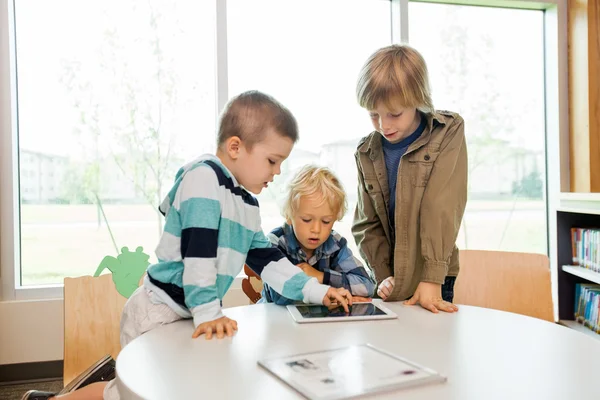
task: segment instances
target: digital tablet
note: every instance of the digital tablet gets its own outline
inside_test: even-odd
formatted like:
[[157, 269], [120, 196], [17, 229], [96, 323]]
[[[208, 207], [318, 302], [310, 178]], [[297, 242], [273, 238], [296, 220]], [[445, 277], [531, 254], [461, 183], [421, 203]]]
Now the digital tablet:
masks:
[[363, 303], [355, 303], [349, 307], [349, 313], [346, 313], [342, 306], [331, 309], [325, 306], [319, 305], [297, 304], [286, 306], [295, 321], [299, 323], [324, 322], [349, 321], [354, 320], [366, 320], [389, 319], [397, 318], [396, 314], [387, 308], [380, 302], [367, 302]]

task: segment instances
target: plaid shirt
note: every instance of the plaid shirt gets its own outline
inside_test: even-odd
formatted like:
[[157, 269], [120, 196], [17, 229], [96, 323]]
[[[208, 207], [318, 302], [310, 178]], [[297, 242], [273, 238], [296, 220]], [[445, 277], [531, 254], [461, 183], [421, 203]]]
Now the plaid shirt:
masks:
[[[376, 285], [360, 261], [354, 257], [347, 245], [347, 240], [334, 230], [325, 242], [315, 250], [311, 258], [307, 259], [306, 254], [301, 248], [296, 238], [292, 227], [286, 223], [281, 227], [276, 228], [268, 235], [273, 247], [279, 248], [291, 263], [296, 265], [305, 262], [309, 264], [314, 268], [324, 273], [323, 284], [338, 288], [343, 287], [349, 290], [354, 296], [373, 297]], [[295, 301], [284, 297], [264, 283], [261, 302], [273, 302], [280, 305], [291, 304]]]

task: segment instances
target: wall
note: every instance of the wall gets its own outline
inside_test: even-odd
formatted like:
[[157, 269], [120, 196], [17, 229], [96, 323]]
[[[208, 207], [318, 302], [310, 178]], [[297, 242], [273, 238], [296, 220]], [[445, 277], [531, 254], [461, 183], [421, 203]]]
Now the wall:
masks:
[[[20, 363], [63, 360], [63, 300], [58, 298], [53, 300], [33, 301], [16, 301], [0, 302], [0, 365]], [[241, 281], [238, 277], [223, 300], [224, 308], [249, 304], [248, 299], [241, 289]]]
[[570, 153], [570, 178], [572, 192], [600, 192], [600, 0], [568, 0], [569, 61], [569, 109]]

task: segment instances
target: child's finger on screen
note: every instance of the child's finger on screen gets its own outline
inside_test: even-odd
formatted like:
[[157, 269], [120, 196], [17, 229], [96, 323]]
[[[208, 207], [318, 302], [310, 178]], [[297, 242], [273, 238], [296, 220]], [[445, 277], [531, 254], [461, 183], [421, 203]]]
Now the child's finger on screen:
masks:
[[339, 293], [334, 291], [333, 293], [334, 297], [337, 301], [344, 309], [347, 312], [349, 312], [348, 305], [346, 298]]
[[352, 296], [350, 292], [346, 289], [344, 288], [339, 288], [338, 291], [347, 301], [350, 306], [352, 303]]

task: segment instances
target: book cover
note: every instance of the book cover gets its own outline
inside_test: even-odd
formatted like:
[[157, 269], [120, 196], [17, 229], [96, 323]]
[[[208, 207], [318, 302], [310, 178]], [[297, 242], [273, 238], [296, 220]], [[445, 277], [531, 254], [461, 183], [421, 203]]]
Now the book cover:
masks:
[[358, 396], [386, 391], [399, 390], [403, 388], [445, 382], [446, 378], [435, 371], [398, 356], [379, 349], [369, 344], [363, 344], [340, 348], [260, 360], [257, 363], [308, 399], [323, 400], [332, 400], [352, 398]]

